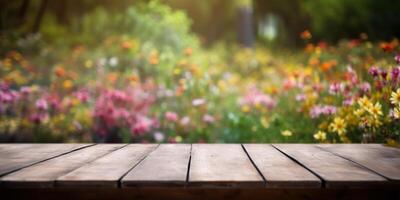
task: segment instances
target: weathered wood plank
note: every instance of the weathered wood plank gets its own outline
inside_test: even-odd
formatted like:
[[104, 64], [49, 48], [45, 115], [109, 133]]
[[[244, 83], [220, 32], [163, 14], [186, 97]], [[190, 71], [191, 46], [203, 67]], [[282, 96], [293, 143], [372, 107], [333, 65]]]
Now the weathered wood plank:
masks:
[[250, 157], [254, 164], [255, 164], [266, 180], [266, 187], [283, 188], [317, 188], [321, 187], [321, 180], [309, 171], [286, 156], [277, 150], [269, 144], [245, 144], [243, 145]]
[[196, 186], [264, 186], [264, 180], [253, 165], [240, 144], [192, 144], [192, 153], [189, 174], [189, 184]]
[[73, 187], [81, 186], [100, 187], [118, 187], [118, 181], [128, 172], [152, 151], [159, 145], [155, 144], [130, 144], [99, 159], [73, 171], [63, 176], [58, 178], [56, 182], [56, 186]]
[[187, 176], [190, 155], [191, 145], [189, 144], [161, 144], [156, 150], [151, 153], [141, 162], [136, 166], [122, 179], [122, 186], [138, 186], [136, 185], [145, 186], [174, 186], [185, 185]]
[[71, 151], [89, 146], [94, 144], [0, 144], [0, 176], [17, 170], [22, 168], [60, 155]]
[[383, 176], [396, 183], [400, 183], [400, 150], [393, 148], [384, 146], [380, 144], [337, 144], [333, 145], [328, 144], [324, 145], [317, 145], [328, 151], [348, 159], [361, 165]]
[[97, 145], [78, 150], [34, 165], [27, 167], [5, 176], [0, 179], [1, 184], [7, 187], [53, 187], [55, 179], [73, 170], [106, 154], [124, 146], [123, 144], [100, 144]]
[[385, 183], [388, 183], [387, 179], [355, 163], [342, 158], [331, 153], [323, 150], [314, 145], [300, 144], [276, 144], [274, 146], [300, 163], [315, 173], [325, 181], [325, 186], [329, 188], [338, 188], [342, 187], [351, 188], [355, 188], [376, 187]]

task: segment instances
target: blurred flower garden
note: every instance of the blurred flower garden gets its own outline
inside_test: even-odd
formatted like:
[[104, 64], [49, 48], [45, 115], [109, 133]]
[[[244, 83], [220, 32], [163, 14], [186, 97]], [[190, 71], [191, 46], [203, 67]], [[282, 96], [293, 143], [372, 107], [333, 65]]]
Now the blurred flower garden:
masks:
[[46, 21], [52, 26], [42, 27], [42, 34], [30, 34], [23, 37], [1, 34], [0, 71], [0, 142], [167, 142], [171, 143], [208, 142], [276, 142], [318, 143], [383, 142], [396, 146], [400, 141], [400, 44], [398, 39], [371, 41], [365, 32], [352, 39], [342, 39], [335, 44], [312, 40], [313, 32], [306, 30], [296, 34], [301, 40], [300, 50], [286, 51], [267, 47], [260, 43], [251, 48], [246, 48], [237, 44], [217, 43], [211, 47], [205, 47], [200, 38], [191, 31], [191, 19], [183, 12], [156, 1], [129, 7], [124, 11], [110, 15], [103, 9], [97, 9], [84, 15], [81, 20], [72, 23], [73, 31], [66, 30], [52, 21]]

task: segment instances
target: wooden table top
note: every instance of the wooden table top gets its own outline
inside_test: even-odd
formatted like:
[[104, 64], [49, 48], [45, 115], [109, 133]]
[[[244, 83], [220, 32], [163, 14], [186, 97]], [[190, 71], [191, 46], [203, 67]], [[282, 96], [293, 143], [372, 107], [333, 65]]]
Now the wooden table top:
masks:
[[247, 188], [359, 188], [400, 187], [400, 149], [384, 146], [380, 144], [210, 144], [0, 144], [0, 188], [42, 188], [65, 187], [97, 187], [124, 188], [145, 186], [166, 187], [195, 187], [218, 188], [222, 187]]

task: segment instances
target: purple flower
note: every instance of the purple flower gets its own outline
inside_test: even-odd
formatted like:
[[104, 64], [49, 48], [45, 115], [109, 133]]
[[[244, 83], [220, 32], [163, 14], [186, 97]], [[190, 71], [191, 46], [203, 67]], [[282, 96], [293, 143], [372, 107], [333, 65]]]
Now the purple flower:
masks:
[[339, 94], [344, 89], [343, 84], [339, 83], [332, 83], [329, 88], [329, 93], [335, 95], [335, 94]]
[[19, 93], [15, 91], [10, 90], [7, 88], [8, 89], [0, 90], [0, 103], [10, 104], [18, 100], [19, 96]]
[[20, 88], [20, 90], [21, 94], [25, 95], [29, 95], [32, 91], [32, 89], [31, 88], [27, 86], [24, 86]]
[[9, 84], [5, 83], [6, 82], [1, 82], [0, 85], [0, 90], [3, 91], [9, 91]]
[[48, 118], [49, 117], [47, 113], [45, 113], [37, 112], [39, 113], [35, 113], [30, 116], [30, 120], [35, 123], [38, 124], [39, 124], [47, 120]]
[[88, 91], [84, 89], [80, 90], [75, 93], [76, 98], [78, 98], [81, 102], [85, 103], [88, 102], [88, 101], [90, 97], [90, 95]]
[[391, 78], [393, 82], [397, 82], [398, 79], [400, 74], [400, 67], [394, 67], [391, 71]]
[[347, 98], [343, 101], [343, 105], [345, 106], [349, 106], [353, 105], [354, 101], [352, 98]]
[[335, 106], [327, 105], [323, 107], [323, 114], [326, 115], [331, 115], [336, 113], [337, 112], [337, 108]]
[[48, 104], [46, 100], [44, 99], [38, 99], [35, 104], [37, 109], [42, 111], [46, 111], [48, 108]]
[[359, 89], [360, 89], [362, 93], [366, 93], [370, 92], [371, 88], [371, 86], [368, 82], [364, 82], [359, 85]]
[[378, 77], [378, 76], [380, 73], [380, 71], [377, 67], [373, 66], [369, 69], [368, 73], [369, 71], [369, 75], [370, 73], [374, 78]]
[[310, 113], [311, 118], [316, 118], [322, 115], [332, 115], [336, 113], [337, 112], [337, 108], [335, 106], [329, 105], [316, 105], [311, 108]]
[[386, 80], [388, 73], [386, 70], [382, 69], [380, 71], [380, 76], [384, 79], [382, 80]]

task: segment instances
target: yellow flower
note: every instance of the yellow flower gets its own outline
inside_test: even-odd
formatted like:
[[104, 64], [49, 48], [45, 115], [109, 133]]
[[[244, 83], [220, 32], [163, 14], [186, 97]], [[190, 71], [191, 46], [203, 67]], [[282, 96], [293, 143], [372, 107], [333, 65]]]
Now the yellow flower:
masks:
[[354, 115], [358, 116], [356, 117], [361, 117], [364, 113], [365, 111], [362, 109], [358, 109], [354, 111]]
[[372, 106], [372, 102], [367, 98], [369, 97], [364, 96], [364, 97], [359, 99], [357, 102], [358, 103], [360, 107], [364, 108], [368, 108], [368, 107]]
[[223, 91], [227, 88], [227, 86], [225, 82], [226, 81], [220, 80], [219, 80], [217, 84], [220, 90]]
[[372, 127], [376, 127], [377, 128], [382, 125], [382, 123], [379, 119], [375, 118], [373, 118], [372, 120], [371, 118], [370, 125]]
[[183, 141], [183, 138], [180, 136], [176, 136], [175, 139], [176, 142], [179, 143]]
[[396, 105], [400, 105], [400, 87], [395, 93], [394, 90], [391, 94], [391, 96], [390, 100], [392, 104]]
[[265, 128], [269, 128], [270, 125], [268, 119], [265, 117], [261, 117], [260, 121], [262, 126]]
[[282, 135], [286, 137], [292, 136], [292, 132], [288, 130], [285, 130], [281, 132], [281, 136]]
[[174, 74], [176, 75], [180, 75], [181, 73], [181, 69], [177, 68], [176, 67], [173, 71]]
[[330, 126], [333, 132], [337, 132], [340, 136], [344, 134], [346, 131], [346, 125], [347, 125], [343, 119], [339, 117], [336, 117], [333, 122], [332, 122]]
[[380, 103], [378, 102], [376, 103], [374, 104], [376, 105], [372, 105], [367, 108], [367, 111], [371, 114], [375, 116], [383, 115], [381, 107], [382, 107]]
[[65, 80], [63, 83], [63, 87], [67, 90], [71, 89], [73, 86], [73, 82], [70, 80]]
[[326, 133], [323, 131], [318, 131], [317, 133], [312, 136], [317, 140], [322, 141], [326, 140]]
[[86, 60], [85, 63], [85, 67], [87, 68], [91, 68], [93, 65], [93, 61], [91, 60]]
[[242, 105], [242, 112], [245, 112], [246, 113], [250, 111], [250, 107], [248, 105], [244, 105], [243, 107]]
[[399, 143], [395, 142], [397, 141], [393, 139], [387, 139], [387, 141], [386, 141], [388, 146], [395, 147], [399, 147], [400, 146]]

